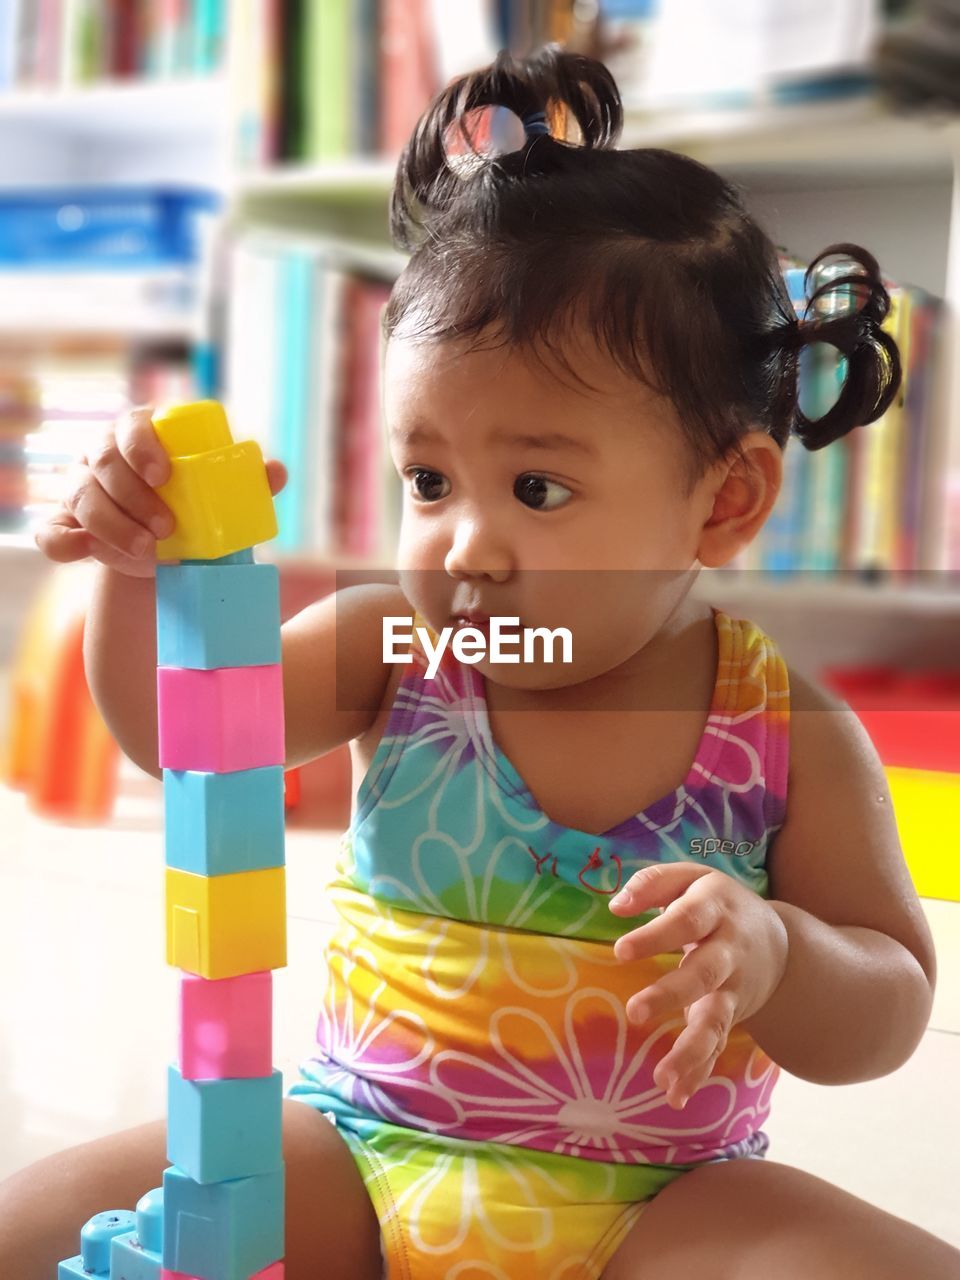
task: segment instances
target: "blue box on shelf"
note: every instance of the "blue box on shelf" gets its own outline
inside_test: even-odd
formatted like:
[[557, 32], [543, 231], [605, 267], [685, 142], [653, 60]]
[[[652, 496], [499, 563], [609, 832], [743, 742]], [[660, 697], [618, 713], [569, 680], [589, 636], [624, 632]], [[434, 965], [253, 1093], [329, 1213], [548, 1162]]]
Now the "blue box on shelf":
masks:
[[161, 187], [70, 188], [26, 189], [0, 193], [0, 267], [6, 270], [90, 270], [142, 269], [198, 263], [201, 257], [201, 228], [206, 218], [219, 211], [223, 199], [217, 192], [200, 189]]

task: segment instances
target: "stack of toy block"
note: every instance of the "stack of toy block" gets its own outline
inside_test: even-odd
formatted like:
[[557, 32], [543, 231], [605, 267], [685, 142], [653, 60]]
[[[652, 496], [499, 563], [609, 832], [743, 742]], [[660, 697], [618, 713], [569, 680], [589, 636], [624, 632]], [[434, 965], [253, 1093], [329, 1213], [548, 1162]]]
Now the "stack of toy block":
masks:
[[284, 743], [277, 569], [253, 563], [252, 546], [276, 535], [276, 522], [261, 453], [254, 443], [233, 444], [222, 408], [212, 401], [172, 409], [153, 424], [172, 461], [172, 479], [158, 491], [177, 517], [175, 534], [158, 545], [158, 559], [180, 561], [157, 566], [159, 760], [165, 774], [167, 958], [181, 973], [179, 1059], [169, 1067], [167, 1168], [162, 1189], [149, 1193], [110, 1243], [109, 1269], [103, 1270], [104, 1247], [61, 1265], [60, 1278], [101, 1275], [128, 1280], [283, 1280], [284, 1176], [281, 1147], [281, 1073], [272, 1069], [272, 970], [286, 964], [283, 773]]

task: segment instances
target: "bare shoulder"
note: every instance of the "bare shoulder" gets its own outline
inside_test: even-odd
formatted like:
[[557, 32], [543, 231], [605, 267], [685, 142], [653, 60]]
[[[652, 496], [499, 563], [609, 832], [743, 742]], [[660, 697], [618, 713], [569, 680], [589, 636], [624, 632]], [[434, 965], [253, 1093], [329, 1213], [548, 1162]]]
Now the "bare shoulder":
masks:
[[849, 705], [824, 686], [788, 666], [790, 718], [790, 783], [817, 775], [823, 782], [839, 763], [845, 767], [847, 781], [852, 782], [857, 778], [868, 778], [876, 804], [890, 804], [889, 788], [883, 765], [863, 724]]
[[376, 718], [383, 702], [394, 663], [385, 663], [383, 639], [386, 620], [391, 617], [412, 618], [414, 612], [398, 585], [377, 583], [350, 586], [315, 602], [284, 624], [282, 629], [287, 758], [289, 764], [303, 763], [365, 733]]
[[790, 686], [790, 756], [785, 822], [773, 841], [768, 857], [771, 897], [797, 905], [827, 922], [873, 928], [897, 939], [914, 954], [930, 979], [936, 971], [932, 939], [903, 854], [886, 773], [870, 737], [852, 708], [820, 685], [788, 667]]

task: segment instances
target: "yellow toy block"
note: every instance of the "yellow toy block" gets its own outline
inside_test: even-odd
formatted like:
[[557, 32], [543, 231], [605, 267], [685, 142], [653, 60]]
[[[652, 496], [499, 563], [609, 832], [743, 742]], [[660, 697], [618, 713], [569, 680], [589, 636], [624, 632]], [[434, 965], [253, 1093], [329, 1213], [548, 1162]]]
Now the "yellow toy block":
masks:
[[173, 868], [166, 869], [167, 964], [208, 979], [227, 978], [286, 966], [285, 868], [279, 867], [209, 877]]
[[175, 516], [176, 526], [172, 536], [157, 541], [158, 560], [217, 559], [270, 540], [277, 534], [278, 528], [261, 449], [254, 441], [233, 443], [223, 407], [216, 401], [201, 401], [175, 407], [153, 419], [154, 430], [171, 459], [172, 477], [156, 491]]
[[956, 828], [960, 805], [960, 774], [894, 767], [886, 767], [886, 772], [902, 846], [916, 891], [920, 896], [960, 902], [960, 860], [956, 855]]

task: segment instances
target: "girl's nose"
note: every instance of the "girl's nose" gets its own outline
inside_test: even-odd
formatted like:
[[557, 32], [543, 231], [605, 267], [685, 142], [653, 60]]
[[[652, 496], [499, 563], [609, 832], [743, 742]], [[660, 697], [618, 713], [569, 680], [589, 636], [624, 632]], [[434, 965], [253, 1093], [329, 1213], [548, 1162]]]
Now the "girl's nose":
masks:
[[513, 569], [513, 557], [506, 540], [492, 527], [490, 522], [472, 518], [459, 521], [456, 525], [453, 542], [445, 557], [444, 566], [450, 576], [471, 577], [485, 575], [499, 581], [506, 579]]

